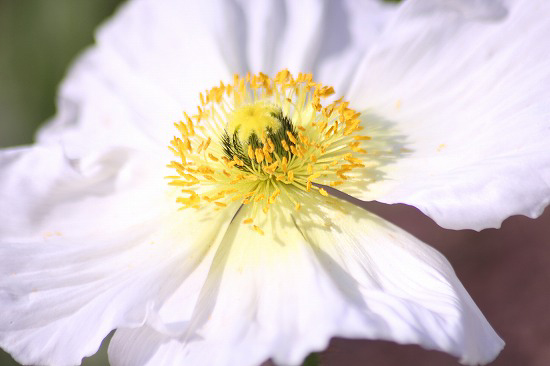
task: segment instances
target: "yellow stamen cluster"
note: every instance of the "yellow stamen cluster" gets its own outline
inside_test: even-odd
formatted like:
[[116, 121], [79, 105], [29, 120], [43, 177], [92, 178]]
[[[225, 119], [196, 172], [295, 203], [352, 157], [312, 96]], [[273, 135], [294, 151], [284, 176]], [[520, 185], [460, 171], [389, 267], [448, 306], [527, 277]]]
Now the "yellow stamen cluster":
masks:
[[329, 195], [326, 190], [315, 185], [315, 183], [336, 187], [345, 183], [349, 178], [349, 171], [364, 167], [362, 155], [366, 153], [365, 145], [370, 137], [357, 134], [361, 131], [360, 114], [348, 107], [348, 103], [338, 99], [325, 106], [320, 101], [334, 94], [333, 88], [314, 82], [311, 74], [299, 74], [296, 79], [286, 70], [282, 70], [273, 79], [261, 73], [244, 77], [235, 76], [232, 84], [222, 84], [199, 95], [201, 103], [196, 114], [190, 117], [186, 113], [183, 120], [174, 124], [181, 135], [173, 138], [169, 147], [176, 157], [168, 166], [176, 171], [177, 175], [167, 177], [170, 185], [180, 188], [182, 195], [176, 199], [185, 208], [198, 208], [206, 204], [212, 204], [218, 209], [222, 209], [235, 202], [250, 206], [250, 217], [242, 221], [258, 233], [264, 233], [254, 222], [256, 215], [269, 212], [271, 205], [280, 203], [299, 210], [301, 206], [300, 200], [304, 192], [317, 192], [322, 196]]

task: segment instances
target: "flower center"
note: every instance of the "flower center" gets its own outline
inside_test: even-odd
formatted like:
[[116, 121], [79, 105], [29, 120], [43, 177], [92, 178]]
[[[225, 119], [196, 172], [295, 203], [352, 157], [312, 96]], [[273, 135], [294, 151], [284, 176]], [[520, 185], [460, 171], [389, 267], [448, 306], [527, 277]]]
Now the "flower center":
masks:
[[174, 123], [181, 135], [174, 137], [169, 147], [176, 157], [168, 166], [174, 169], [177, 175], [167, 177], [170, 185], [179, 187], [184, 195], [177, 198], [183, 209], [198, 208], [209, 203], [222, 209], [235, 202], [251, 206], [250, 215], [244, 222], [261, 234], [263, 229], [253, 224], [257, 215], [266, 214], [272, 205], [279, 204], [289, 206], [298, 211], [307, 194], [329, 195], [326, 190], [313, 183], [335, 186], [344, 185], [350, 178], [349, 173], [355, 169], [364, 168], [363, 155], [367, 152], [363, 145], [371, 138], [360, 134], [360, 114], [348, 107], [348, 103], [339, 99], [323, 107], [320, 100], [334, 94], [333, 88], [313, 82], [312, 74], [301, 74], [295, 79], [286, 69], [271, 78], [261, 73], [244, 77], [235, 76], [232, 84], [219, 86], [200, 94], [201, 105], [197, 114], [191, 117], [185, 114], [185, 120]]
[[241, 141], [245, 141], [252, 137], [253, 135], [260, 136], [267, 130], [276, 130], [280, 128], [278, 115], [283, 113], [276, 106], [262, 102], [257, 102], [253, 104], [241, 106], [234, 111], [230, 117], [228, 127], [228, 134], [233, 135], [236, 133]]

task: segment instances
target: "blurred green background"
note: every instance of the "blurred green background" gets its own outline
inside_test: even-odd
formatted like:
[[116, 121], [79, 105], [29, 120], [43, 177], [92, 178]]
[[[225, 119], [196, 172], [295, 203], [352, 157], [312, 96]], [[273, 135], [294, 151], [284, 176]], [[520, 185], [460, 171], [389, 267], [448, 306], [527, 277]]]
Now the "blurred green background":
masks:
[[[122, 1], [114, 0], [0, 0], [0, 147], [4, 147], [31, 143], [36, 129], [55, 113], [55, 99], [56, 91], [69, 66], [82, 50], [93, 43], [93, 36], [95, 28], [110, 15]], [[85, 359], [83, 366], [104, 366], [108, 364], [105, 346], [99, 353], [92, 357]], [[19, 365], [8, 355], [0, 350], [0, 366], [12, 366]]]
[[93, 43], [94, 30], [122, 1], [116, 0], [0, 0], [0, 147], [19, 145], [32, 142], [34, 132], [38, 126], [55, 113], [55, 93], [58, 86], [72, 60], [87, 46]]

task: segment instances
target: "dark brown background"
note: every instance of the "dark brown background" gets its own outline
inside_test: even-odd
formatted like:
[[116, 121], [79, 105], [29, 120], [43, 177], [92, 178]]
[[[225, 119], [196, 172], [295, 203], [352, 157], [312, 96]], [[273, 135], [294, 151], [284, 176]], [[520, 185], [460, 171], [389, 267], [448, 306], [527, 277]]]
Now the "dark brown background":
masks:
[[[485, 230], [479, 233], [472, 231], [453, 231], [442, 229], [414, 208], [402, 205], [387, 206], [379, 204], [366, 204], [367, 208], [397, 224], [438, 249], [449, 259], [463, 283], [495, 329], [508, 344], [492, 366], [550, 366], [550, 210], [537, 220], [515, 217], [507, 219], [500, 230]], [[55, 90], [70, 62], [81, 49], [92, 42], [93, 28], [110, 13], [120, 1], [116, 0], [0, 0], [0, 147], [32, 142], [32, 135], [37, 126], [54, 113]], [[335, 339], [326, 352], [320, 355], [321, 364], [326, 366], [347, 365], [396, 366], [407, 365], [437, 366], [458, 365], [455, 359], [443, 353], [426, 351], [416, 346], [401, 346], [387, 342]], [[97, 356], [84, 360], [86, 366], [108, 365], [104, 347]], [[7, 355], [0, 353], [0, 366], [17, 365]]]

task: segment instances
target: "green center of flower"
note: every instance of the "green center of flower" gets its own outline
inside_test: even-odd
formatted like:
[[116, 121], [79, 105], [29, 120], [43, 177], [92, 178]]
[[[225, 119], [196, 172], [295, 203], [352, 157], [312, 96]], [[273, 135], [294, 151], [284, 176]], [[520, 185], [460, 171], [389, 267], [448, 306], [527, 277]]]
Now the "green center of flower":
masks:
[[183, 208], [198, 208], [205, 204], [212, 204], [222, 209], [235, 202], [245, 205], [251, 205], [250, 217], [243, 221], [261, 234], [263, 229], [253, 224], [256, 215], [268, 213], [271, 205], [282, 204], [300, 210], [304, 194], [316, 192], [324, 197], [329, 194], [313, 182], [336, 187], [351, 179], [349, 175], [354, 169], [365, 167], [362, 156], [367, 152], [362, 145], [371, 138], [357, 133], [361, 130], [359, 113], [349, 108], [347, 103], [339, 99], [323, 107], [320, 101], [334, 93], [333, 89], [314, 82], [310, 74], [300, 74], [296, 80], [284, 69], [272, 79], [261, 73], [243, 78], [235, 76], [233, 84], [216, 87], [200, 95], [201, 104], [197, 114], [175, 124], [182, 136], [173, 138], [170, 148], [177, 158], [168, 165], [178, 173], [169, 177], [170, 185], [179, 187], [184, 195], [176, 198]]
[[231, 115], [229, 121], [227, 131], [230, 135], [236, 135], [241, 141], [245, 141], [254, 136], [261, 136], [266, 130], [274, 131], [278, 130], [281, 126], [283, 116], [282, 115], [282, 111], [277, 106], [263, 102], [257, 102], [253, 104], [241, 106], [235, 109]]
[[240, 107], [232, 115], [227, 129], [222, 137], [222, 145], [226, 158], [231, 160], [237, 157], [239, 162], [243, 161], [245, 165], [237, 164], [244, 171], [254, 170], [254, 165], [264, 162], [271, 164], [279, 157], [284, 157], [289, 148], [288, 138], [295, 140], [299, 137], [290, 119], [284, 115], [280, 108], [260, 102], [253, 105]]

